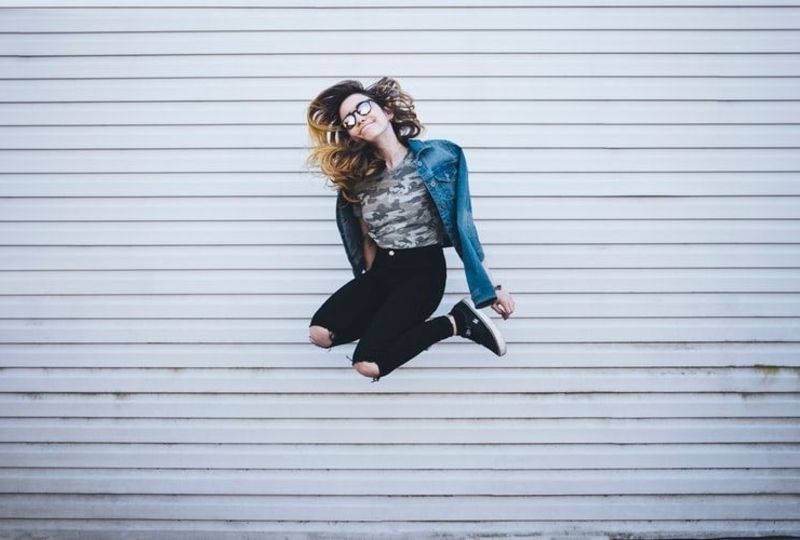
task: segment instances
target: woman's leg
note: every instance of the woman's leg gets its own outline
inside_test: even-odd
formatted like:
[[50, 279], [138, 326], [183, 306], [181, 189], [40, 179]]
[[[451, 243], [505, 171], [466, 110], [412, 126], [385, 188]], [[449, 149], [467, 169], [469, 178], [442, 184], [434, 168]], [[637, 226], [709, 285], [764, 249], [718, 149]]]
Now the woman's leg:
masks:
[[354, 353], [353, 362], [373, 362], [378, 364], [380, 373], [375, 380], [390, 373], [435, 343], [453, 335], [453, 327], [449, 316], [441, 316], [430, 320], [426, 320], [437, 308], [444, 294], [446, 278], [446, 267], [442, 261], [441, 265], [407, 271], [403, 271], [402, 277], [395, 277], [391, 292], [374, 315], [373, 319], [362, 335]]
[[360, 337], [368, 326], [373, 314], [378, 309], [387, 292], [381, 287], [379, 271], [373, 269], [356, 277], [343, 285], [325, 300], [312, 317], [309, 327], [309, 334], [313, 343], [326, 348], [354, 341]]

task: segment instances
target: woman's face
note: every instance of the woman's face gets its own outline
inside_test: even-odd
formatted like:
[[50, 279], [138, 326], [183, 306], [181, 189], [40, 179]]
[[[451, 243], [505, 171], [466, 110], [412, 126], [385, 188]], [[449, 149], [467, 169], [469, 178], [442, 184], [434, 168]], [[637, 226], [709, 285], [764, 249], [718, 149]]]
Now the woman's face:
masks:
[[348, 129], [348, 133], [351, 138], [371, 142], [377, 140], [387, 129], [393, 133], [390, 120], [394, 117], [392, 112], [386, 113], [376, 102], [372, 101], [369, 104], [371, 107], [370, 111], [363, 116], [354, 111], [362, 101], [369, 99], [366, 95], [357, 93], [349, 96], [341, 103], [339, 110], [339, 118], [343, 120], [347, 114], [353, 113], [356, 121], [355, 125]]

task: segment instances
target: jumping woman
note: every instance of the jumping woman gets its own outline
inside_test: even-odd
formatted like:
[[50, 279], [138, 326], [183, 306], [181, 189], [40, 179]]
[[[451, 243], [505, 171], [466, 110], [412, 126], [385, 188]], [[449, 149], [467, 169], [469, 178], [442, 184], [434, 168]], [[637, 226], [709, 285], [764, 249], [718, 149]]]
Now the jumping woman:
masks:
[[[358, 340], [351, 362], [356, 371], [376, 382], [435, 343], [457, 335], [484, 346], [500, 357], [507, 351], [501, 332], [481, 309], [490, 307], [507, 320], [516, 307], [512, 296], [492, 279], [472, 216], [466, 161], [462, 148], [446, 139], [415, 139], [424, 128], [414, 112], [413, 100], [393, 78], [384, 77], [365, 89], [360, 82], [346, 79], [321, 92], [307, 107], [307, 122], [312, 143], [308, 162], [333, 183], [337, 191], [336, 221], [354, 277], [331, 295], [314, 314], [309, 325], [309, 340], [324, 349]], [[454, 305], [447, 315], [429, 319], [443, 299], [447, 271], [443, 248], [453, 246], [463, 262], [470, 294]]]

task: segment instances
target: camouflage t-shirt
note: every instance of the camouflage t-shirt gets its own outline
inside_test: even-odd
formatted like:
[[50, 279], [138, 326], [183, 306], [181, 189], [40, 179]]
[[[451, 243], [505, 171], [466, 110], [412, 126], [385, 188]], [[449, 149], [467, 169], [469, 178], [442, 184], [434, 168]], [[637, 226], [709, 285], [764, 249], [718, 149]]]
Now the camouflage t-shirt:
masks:
[[416, 168], [413, 154], [410, 150], [400, 164], [393, 169], [385, 171], [379, 178], [356, 189], [356, 196], [362, 204], [354, 204], [354, 214], [364, 219], [368, 227], [368, 233], [380, 247], [387, 248], [405, 249], [443, 243], [445, 235], [442, 223], [434, 202]]

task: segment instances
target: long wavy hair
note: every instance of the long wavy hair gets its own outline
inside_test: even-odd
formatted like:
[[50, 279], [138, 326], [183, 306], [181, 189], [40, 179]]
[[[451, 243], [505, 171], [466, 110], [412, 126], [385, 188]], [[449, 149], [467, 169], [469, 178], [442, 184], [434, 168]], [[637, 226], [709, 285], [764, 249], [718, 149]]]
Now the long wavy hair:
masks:
[[307, 123], [311, 144], [307, 165], [318, 169], [349, 202], [358, 202], [352, 192], [359, 183], [376, 179], [386, 168], [385, 161], [377, 155], [375, 147], [366, 141], [353, 139], [342, 125], [339, 116], [339, 107], [346, 98], [356, 92], [372, 99], [386, 111], [394, 112], [394, 116], [390, 120], [393, 130], [401, 143], [407, 147], [407, 140], [420, 134], [424, 129], [414, 110], [413, 98], [401, 89], [400, 84], [393, 78], [383, 77], [366, 88], [357, 80], [344, 80], [324, 90], [309, 103], [307, 110]]

